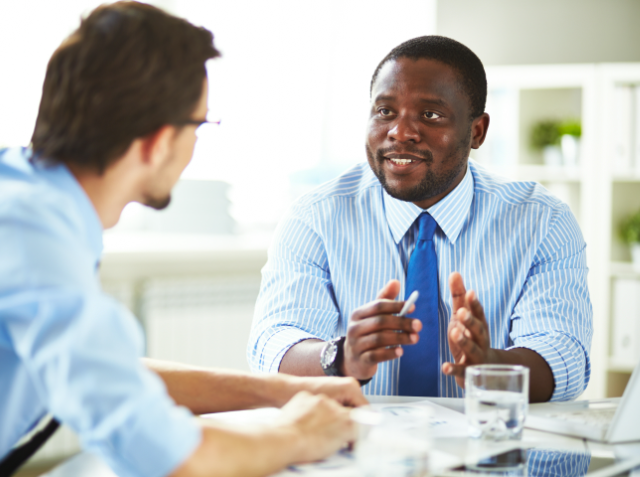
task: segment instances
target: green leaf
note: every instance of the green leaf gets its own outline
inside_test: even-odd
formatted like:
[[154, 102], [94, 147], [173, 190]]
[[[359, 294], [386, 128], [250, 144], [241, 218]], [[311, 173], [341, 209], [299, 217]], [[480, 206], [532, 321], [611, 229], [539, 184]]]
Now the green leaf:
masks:
[[544, 147], [552, 145], [559, 145], [561, 135], [559, 131], [560, 122], [553, 120], [546, 120], [536, 123], [533, 127], [531, 133], [531, 147], [536, 150], [542, 150]]
[[640, 211], [639, 211], [629, 217], [621, 223], [619, 231], [621, 239], [626, 243], [640, 243]]

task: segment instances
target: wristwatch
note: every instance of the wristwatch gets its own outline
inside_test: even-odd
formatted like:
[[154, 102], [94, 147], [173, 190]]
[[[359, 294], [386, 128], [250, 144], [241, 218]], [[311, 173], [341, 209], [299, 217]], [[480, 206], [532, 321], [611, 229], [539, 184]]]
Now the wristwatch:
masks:
[[[325, 374], [329, 376], [343, 376], [340, 370], [344, 360], [344, 344], [346, 340], [346, 335], [329, 341], [325, 345], [322, 349], [320, 355], [320, 363]], [[361, 386], [363, 386], [371, 381], [372, 378], [362, 380], [358, 380]]]

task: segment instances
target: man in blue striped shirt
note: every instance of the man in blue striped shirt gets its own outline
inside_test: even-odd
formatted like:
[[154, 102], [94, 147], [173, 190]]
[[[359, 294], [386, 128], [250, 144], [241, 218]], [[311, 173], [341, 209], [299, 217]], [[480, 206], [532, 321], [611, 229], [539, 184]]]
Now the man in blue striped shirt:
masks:
[[[398, 395], [403, 353], [421, 341], [437, 345], [437, 396], [463, 396], [465, 366], [482, 363], [522, 364], [530, 368], [530, 401], [567, 400], [581, 395], [588, 383], [590, 371], [589, 354], [592, 332], [592, 312], [587, 286], [586, 247], [577, 223], [569, 208], [534, 182], [513, 182], [494, 176], [469, 159], [470, 148], [480, 148], [488, 131], [489, 117], [484, 111], [487, 91], [485, 71], [476, 55], [459, 42], [436, 35], [413, 39], [393, 49], [376, 68], [371, 84], [371, 106], [366, 143], [368, 164], [361, 164], [297, 200], [277, 229], [265, 268], [248, 348], [249, 361], [254, 370], [309, 375], [338, 374], [359, 378], [369, 394]], [[407, 272], [417, 241], [420, 215], [427, 213], [437, 224], [432, 238], [437, 264], [433, 282], [437, 282], [434, 332], [421, 337], [423, 320], [397, 317], [404, 303], [396, 297], [408, 297]]]

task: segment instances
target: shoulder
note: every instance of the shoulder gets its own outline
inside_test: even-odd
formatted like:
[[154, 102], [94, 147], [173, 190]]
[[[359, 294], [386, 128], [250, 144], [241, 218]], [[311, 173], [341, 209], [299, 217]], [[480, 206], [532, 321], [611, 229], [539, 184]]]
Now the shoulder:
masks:
[[489, 171], [474, 161], [469, 161], [474, 183], [474, 193], [480, 200], [490, 200], [508, 208], [513, 207], [538, 208], [542, 210], [562, 212], [570, 211], [568, 206], [537, 182], [531, 181], [519, 181], [511, 180]]
[[33, 277], [47, 277], [56, 282], [71, 274], [77, 275], [74, 264], [78, 263], [84, 255], [82, 247], [79, 242], [83, 232], [82, 222], [76, 206], [71, 198], [58, 188], [51, 186], [29, 162], [24, 152], [21, 157], [13, 149], [0, 154], [0, 241], [3, 245], [0, 249], [0, 288], [14, 284], [40, 282]]
[[73, 228], [76, 222], [74, 213], [75, 209], [72, 198], [46, 180], [43, 171], [29, 162], [30, 150], [21, 148], [19, 149], [7, 149], [0, 151], [0, 217], [3, 221], [3, 227], [10, 225], [27, 227], [31, 224], [36, 225], [40, 228], [57, 225]]
[[470, 161], [470, 165], [474, 181], [474, 189], [475, 213], [485, 219], [488, 224], [498, 223], [522, 228], [539, 237], [560, 242], [573, 241], [582, 247], [584, 242], [579, 224], [568, 205], [552, 194], [539, 183], [531, 181], [515, 181], [504, 178], [488, 171], [474, 162]]

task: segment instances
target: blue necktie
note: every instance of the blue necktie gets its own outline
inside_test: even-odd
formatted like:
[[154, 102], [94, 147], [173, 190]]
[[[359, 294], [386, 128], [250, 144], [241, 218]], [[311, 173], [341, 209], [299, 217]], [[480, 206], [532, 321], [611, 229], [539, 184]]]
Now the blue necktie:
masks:
[[437, 261], [433, 236], [438, 225], [434, 219], [427, 213], [423, 213], [419, 218], [418, 241], [409, 261], [405, 291], [406, 297], [415, 290], [419, 291], [415, 312], [407, 316], [420, 319], [423, 325], [418, 344], [403, 346], [404, 354], [400, 359], [399, 390], [399, 395], [418, 396], [438, 396], [438, 385], [440, 372], [439, 359], [438, 303], [439, 297]]

